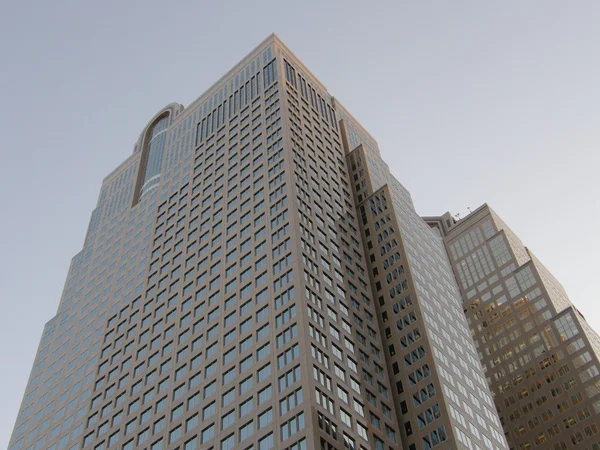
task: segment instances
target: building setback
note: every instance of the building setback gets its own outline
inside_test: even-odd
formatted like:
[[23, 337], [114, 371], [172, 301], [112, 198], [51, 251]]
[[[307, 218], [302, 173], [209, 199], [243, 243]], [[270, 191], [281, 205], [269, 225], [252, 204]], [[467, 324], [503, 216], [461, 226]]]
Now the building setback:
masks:
[[508, 449], [469, 327], [442, 237], [416, 214], [408, 191], [392, 176], [380, 156], [376, 142], [328, 91], [273, 34], [188, 107], [172, 103], [154, 115], [142, 132], [130, 157], [104, 179], [81, 252], [73, 258], [57, 313], [45, 327], [9, 447], [13, 450], [143, 449], [288, 450], [321, 449]]
[[445, 242], [462, 293], [467, 319], [510, 446], [515, 449], [538, 449], [561, 450], [567, 449], [600, 450], [600, 338], [590, 327], [582, 315], [571, 303], [561, 285], [496, 214], [490, 207], [483, 205], [463, 219], [456, 222], [448, 212], [442, 217], [425, 219], [445, 236]]

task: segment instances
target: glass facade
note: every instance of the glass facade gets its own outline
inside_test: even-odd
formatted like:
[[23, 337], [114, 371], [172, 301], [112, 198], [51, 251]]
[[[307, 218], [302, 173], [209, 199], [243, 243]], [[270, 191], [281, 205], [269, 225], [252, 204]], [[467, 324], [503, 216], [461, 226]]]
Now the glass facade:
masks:
[[[448, 213], [440, 219], [429, 218], [430, 223], [444, 231], [446, 244], [462, 294], [464, 309], [475, 344], [510, 446], [519, 449], [541, 448], [546, 449], [600, 449], [600, 390], [598, 336], [587, 324], [579, 312], [573, 307], [561, 286], [488, 206], [484, 205], [465, 218], [455, 223]], [[439, 226], [448, 218], [450, 227]]]
[[169, 122], [169, 115], [159, 120], [153, 127], [150, 136], [150, 140], [148, 144], [147, 159], [141, 192], [140, 196], [143, 196], [153, 189], [157, 187], [160, 181], [160, 176], [161, 168], [166, 141], [166, 133]]

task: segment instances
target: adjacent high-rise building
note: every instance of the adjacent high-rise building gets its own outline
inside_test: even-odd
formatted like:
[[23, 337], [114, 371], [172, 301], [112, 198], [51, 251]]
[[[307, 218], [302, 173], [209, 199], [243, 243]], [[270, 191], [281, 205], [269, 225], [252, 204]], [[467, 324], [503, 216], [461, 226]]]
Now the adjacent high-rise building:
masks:
[[[46, 324], [10, 444], [9, 450], [209, 449], [220, 450], [445, 449], [509, 449], [486, 377], [496, 391], [489, 363], [500, 354], [480, 355], [485, 331], [476, 329], [474, 311], [465, 316], [463, 299], [442, 236], [417, 215], [408, 192], [390, 173], [373, 138], [275, 36], [269, 37], [188, 107], [172, 103], [157, 113], [142, 131], [131, 156], [104, 179], [81, 253], [74, 256], [56, 316]], [[558, 375], [558, 362], [589, 343], [593, 336], [573, 310], [546, 319], [558, 323], [551, 351], [536, 356], [538, 341], [526, 341], [532, 358], [545, 358]], [[583, 356], [559, 382], [575, 379], [573, 394], [591, 386], [592, 369]], [[528, 298], [540, 302], [542, 286], [551, 286], [552, 294], [544, 295], [548, 303], [566, 301], [544, 270], [539, 293]], [[561, 333], [576, 333], [577, 337], [563, 345]], [[482, 292], [477, 291], [479, 310], [487, 304]], [[511, 411], [520, 407], [516, 385]], [[550, 338], [539, 329], [536, 337], [540, 343]], [[575, 418], [585, 403], [570, 408]], [[585, 434], [585, 420], [575, 419]], [[468, 328], [474, 328], [478, 350]], [[476, 300], [462, 285], [468, 299]]]
[[463, 219], [456, 222], [449, 213], [437, 218], [425, 218], [429, 223], [441, 231], [464, 299], [464, 310], [490, 387], [511, 449], [562, 449], [600, 450], [600, 338], [589, 326], [582, 315], [571, 303], [561, 285], [488, 205], [483, 205]]

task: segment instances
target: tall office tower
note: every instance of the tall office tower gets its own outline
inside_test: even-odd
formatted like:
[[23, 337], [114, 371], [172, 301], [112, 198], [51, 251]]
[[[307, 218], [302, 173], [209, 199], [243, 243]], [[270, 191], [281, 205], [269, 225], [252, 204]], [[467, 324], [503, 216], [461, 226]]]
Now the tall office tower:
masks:
[[373, 140], [277, 38], [272, 35], [187, 108], [173, 103], [157, 113], [142, 132], [131, 156], [104, 180], [82, 250], [73, 260], [56, 316], [46, 325], [10, 444], [10, 450], [268, 449], [507, 449], [467, 324], [441, 238], [415, 214], [408, 192], [387, 172]]
[[425, 218], [442, 232], [464, 300], [464, 308], [510, 447], [516, 449], [600, 449], [600, 338], [571, 303], [561, 285], [486, 204], [456, 223], [448, 212], [440, 218]]

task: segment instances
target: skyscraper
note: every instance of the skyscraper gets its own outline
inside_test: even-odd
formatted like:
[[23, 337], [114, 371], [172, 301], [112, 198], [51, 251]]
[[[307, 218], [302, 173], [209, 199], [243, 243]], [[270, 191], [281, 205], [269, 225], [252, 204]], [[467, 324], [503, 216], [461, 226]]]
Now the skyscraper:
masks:
[[446, 236], [445, 241], [463, 297], [465, 312], [511, 448], [520, 449], [540, 448], [561, 450], [570, 448], [600, 450], [600, 338], [589, 326], [582, 315], [571, 303], [561, 285], [488, 205], [484, 205], [456, 223], [448, 212], [442, 217], [425, 219]]
[[10, 444], [10, 450], [147, 449], [289, 449], [508, 449], [463, 311], [462, 301], [441, 236], [416, 214], [409, 193], [389, 172], [373, 139], [328, 91], [274, 35], [269, 37], [188, 107], [173, 103], [158, 112], [143, 130], [130, 157], [104, 179], [81, 253], [74, 256], [56, 316], [46, 324]]

